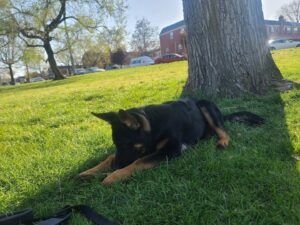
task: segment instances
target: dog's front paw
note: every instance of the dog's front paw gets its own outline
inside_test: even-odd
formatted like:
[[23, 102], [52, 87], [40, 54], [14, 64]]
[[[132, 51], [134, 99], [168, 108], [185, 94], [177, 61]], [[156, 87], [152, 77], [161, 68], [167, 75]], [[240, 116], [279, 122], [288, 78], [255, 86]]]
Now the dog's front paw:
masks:
[[81, 173], [77, 176], [79, 177], [77, 178], [86, 179], [94, 177], [94, 173], [91, 173], [86, 171]]
[[229, 138], [224, 138], [220, 139], [217, 143], [217, 147], [220, 149], [223, 149], [227, 147], [229, 144]]
[[113, 176], [112, 176], [108, 175], [102, 182], [101, 184], [107, 186], [112, 184], [117, 181], [116, 180]]
[[122, 181], [123, 180], [127, 178], [130, 174], [125, 170], [118, 170], [110, 174], [102, 181], [102, 185], [110, 185], [116, 182]]

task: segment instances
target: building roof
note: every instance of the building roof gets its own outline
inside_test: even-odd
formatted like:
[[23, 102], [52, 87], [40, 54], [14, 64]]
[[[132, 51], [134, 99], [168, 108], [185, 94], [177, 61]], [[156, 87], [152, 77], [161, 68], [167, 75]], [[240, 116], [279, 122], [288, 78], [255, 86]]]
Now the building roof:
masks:
[[[160, 33], [160, 35], [161, 35], [168, 32], [172, 30], [174, 30], [185, 25], [185, 21], [183, 20], [182, 20], [178, 22], [163, 28]], [[281, 22], [277, 20], [265, 20], [265, 24], [270, 25], [281, 25]], [[284, 25], [295, 26], [300, 26], [300, 23], [294, 22], [290, 22], [284, 21]]]
[[283, 23], [284, 25], [295, 26], [300, 26], [300, 23], [294, 22], [283, 21], [283, 22], [276, 20], [265, 20], [266, 25], [281, 25]]
[[180, 27], [185, 25], [185, 21], [183, 20], [178, 22], [163, 28], [160, 34], [161, 35], [168, 32], [172, 30], [174, 30]]

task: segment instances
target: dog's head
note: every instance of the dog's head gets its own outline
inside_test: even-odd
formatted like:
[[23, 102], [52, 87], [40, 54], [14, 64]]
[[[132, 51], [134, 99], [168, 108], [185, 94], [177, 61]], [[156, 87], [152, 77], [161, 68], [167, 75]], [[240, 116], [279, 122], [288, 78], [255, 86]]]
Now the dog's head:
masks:
[[140, 157], [147, 155], [149, 153], [151, 146], [151, 128], [150, 123], [143, 112], [138, 110], [134, 110], [120, 110], [119, 112], [97, 113], [91, 113], [95, 116], [111, 124], [112, 128], [112, 138], [115, 145], [117, 149], [116, 154], [115, 166], [118, 168], [124, 167], [130, 164]]

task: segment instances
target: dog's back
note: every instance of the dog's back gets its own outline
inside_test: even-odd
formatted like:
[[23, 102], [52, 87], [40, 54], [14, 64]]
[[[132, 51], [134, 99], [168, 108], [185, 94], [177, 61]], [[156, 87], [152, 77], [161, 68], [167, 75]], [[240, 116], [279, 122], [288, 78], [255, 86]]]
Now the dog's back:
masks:
[[152, 128], [152, 134], [154, 142], [155, 143], [163, 138], [168, 138], [177, 140], [183, 144], [188, 144], [186, 145], [194, 144], [203, 136], [206, 124], [202, 115], [194, 100], [190, 99], [183, 99], [178, 101], [168, 102], [158, 105], [153, 105], [147, 106], [142, 108], [146, 114]]

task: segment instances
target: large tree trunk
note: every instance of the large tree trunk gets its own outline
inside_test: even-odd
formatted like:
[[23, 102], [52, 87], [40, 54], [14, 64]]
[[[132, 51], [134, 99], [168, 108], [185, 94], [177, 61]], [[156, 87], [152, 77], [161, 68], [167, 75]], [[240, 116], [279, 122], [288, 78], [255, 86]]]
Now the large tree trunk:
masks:
[[273, 60], [267, 46], [267, 39], [262, 8], [261, 0], [183, 0], [184, 12], [184, 16], [187, 29], [187, 41], [189, 65], [189, 76], [185, 88], [187, 92], [200, 93], [208, 97], [217, 96], [237, 96], [248, 93], [264, 94], [269, 88], [270, 84], [273, 79], [283, 79]]
[[50, 66], [51, 69], [54, 74], [55, 78], [53, 79], [58, 80], [64, 79], [64, 77], [59, 70], [57, 66], [57, 65], [56, 61], [54, 57], [54, 53], [51, 46], [50, 41], [45, 41], [44, 44], [44, 48], [47, 54], [48, 58], [48, 59]]
[[12, 64], [8, 64], [9, 72], [11, 80], [10, 83], [11, 85], [15, 85], [15, 80], [13, 71], [12, 66]]

